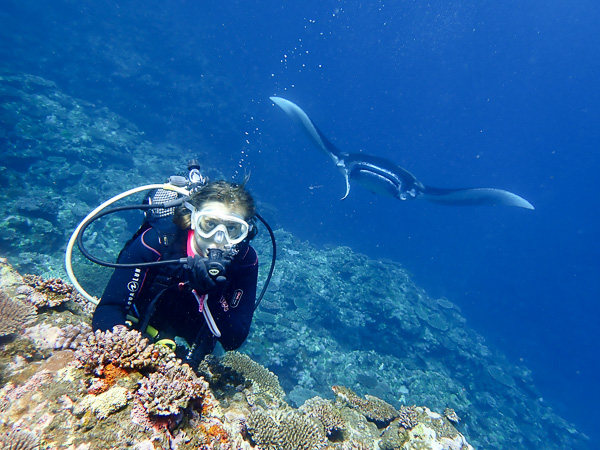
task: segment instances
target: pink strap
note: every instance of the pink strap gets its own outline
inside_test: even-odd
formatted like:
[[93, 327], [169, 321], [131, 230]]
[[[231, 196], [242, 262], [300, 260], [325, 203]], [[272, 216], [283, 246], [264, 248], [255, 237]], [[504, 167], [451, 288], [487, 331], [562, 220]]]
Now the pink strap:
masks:
[[193, 230], [188, 230], [187, 250], [187, 256], [194, 256], [197, 254], [194, 250], [193, 246], [194, 232]]

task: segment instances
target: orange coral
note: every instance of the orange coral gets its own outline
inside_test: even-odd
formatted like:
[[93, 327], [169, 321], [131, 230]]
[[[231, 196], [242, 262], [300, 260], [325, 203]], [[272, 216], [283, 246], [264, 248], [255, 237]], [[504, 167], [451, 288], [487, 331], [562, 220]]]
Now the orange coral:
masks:
[[104, 374], [104, 379], [109, 386], [113, 386], [117, 380], [129, 376], [129, 371], [119, 367], [115, 366], [112, 364], [108, 364], [104, 369], [103, 376]]
[[229, 437], [227, 433], [223, 427], [221, 423], [201, 423], [200, 426], [201, 433], [206, 435], [210, 442], [218, 442], [222, 444], [227, 443]]
[[213, 405], [209, 402], [206, 402], [206, 401], [202, 403], [201, 411], [201, 415], [205, 417], [210, 415], [210, 414], [214, 408], [213, 409]]

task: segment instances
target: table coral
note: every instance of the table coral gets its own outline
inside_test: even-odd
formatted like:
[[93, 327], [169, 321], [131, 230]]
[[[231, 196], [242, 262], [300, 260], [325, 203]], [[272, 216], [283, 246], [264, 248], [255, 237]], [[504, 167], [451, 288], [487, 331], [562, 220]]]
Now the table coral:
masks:
[[251, 413], [248, 419], [248, 431], [251, 435], [253, 440], [264, 450], [317, 450], [326, 447], [327, 441], [320, 425], [313, 419], [296, 410], [289, 409], [285, 410], [273, 410], [265, 411], [257, 410]]
[[390, 404], [376, 397], [368, 395], [363, 398], [360, 397], [349, 388], [342, 386], [333, 386], [332, 389], [338, 400], [349, 405], [351, 407], [356, 409], [364, 415], [369, 420], [375, 423], [379, 426], [384, 426], [388, 424], [393, 420], [399, 416], [399, 412]]
[[226, 353], [221, 361], [224, 365], [234, 370], [255, 384], [255, 394], [262, 393], [269, 395], [276, 401], [284, 401], [285, 393], [281, 387], [277, 376], [263, 366], [253, 360], [248, 356], [235, 351]]
[[328, 436], [335, 432], [343, 430], [344, 426], [344, 422], [341, 414], [334, 406], [331, 401], [323, 399], [320, 397], [314, 397], [314, 398], [306, 400], [304, 404], [300, 407], [300, 410], [319, 421], [323, 426]]

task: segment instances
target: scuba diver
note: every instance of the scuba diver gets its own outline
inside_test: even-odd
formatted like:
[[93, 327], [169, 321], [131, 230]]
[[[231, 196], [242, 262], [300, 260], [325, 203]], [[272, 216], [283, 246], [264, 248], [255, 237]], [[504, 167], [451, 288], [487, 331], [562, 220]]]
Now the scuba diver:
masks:
[[[225, 350], [237, 349], [247, 338], [256, 305], [258, 266], [257, 254], [249, 243], [257, 234], [255, 218], [265, 221], [256, 213], [253, 198], [244, 186], [224, 181], [210, 182], [197, 173], [195, 185], [176, 207], [165, 208], [164, 195], [178, 195], [163, 189], [155, 189], [146, 197], [147, 208], [162, 202], [161, 208], [146, 209], [146, 220], [140, 229], [123, 248], [116, 264], [108, 265], [115, 268], [93, 315], [93, 329], [105, 331], [119, 325], [137, 329], [154, 342], [165, 344], [174, 349], [178, 357], [195, 369], [206, 354], [211, 353], [219, 340]], [[83, 230], [77, 229], [80, 249]], [[88, 223], [101, 215], [97, 214]]]

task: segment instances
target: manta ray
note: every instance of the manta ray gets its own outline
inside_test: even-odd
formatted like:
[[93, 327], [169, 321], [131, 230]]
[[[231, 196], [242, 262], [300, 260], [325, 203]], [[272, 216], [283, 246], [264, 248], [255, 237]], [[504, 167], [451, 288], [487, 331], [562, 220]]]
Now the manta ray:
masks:
[[421, 198], [438, 203], [456, 205], [500, 205], [513, 206], [533, 210], [534, 206], [530, 202], [516, 194], [502, 189], [492, 188], [439, 188], [426, 186], [407, 170], [398, 166], [388, 159], [362, 153], [346, 153], [337, 148], [317, 127], [305, 112], [297, 105], [289, 100], [279, 97], [269, 97], [278, 106], [306, 132], [309, 137], [334, 163], [345, 177], [346, 191], [342, 199], [346, 199], [350, 192], [351, 181], [360, 185], [377, 194], [391, 196], [400, 200], [408, 200]]

